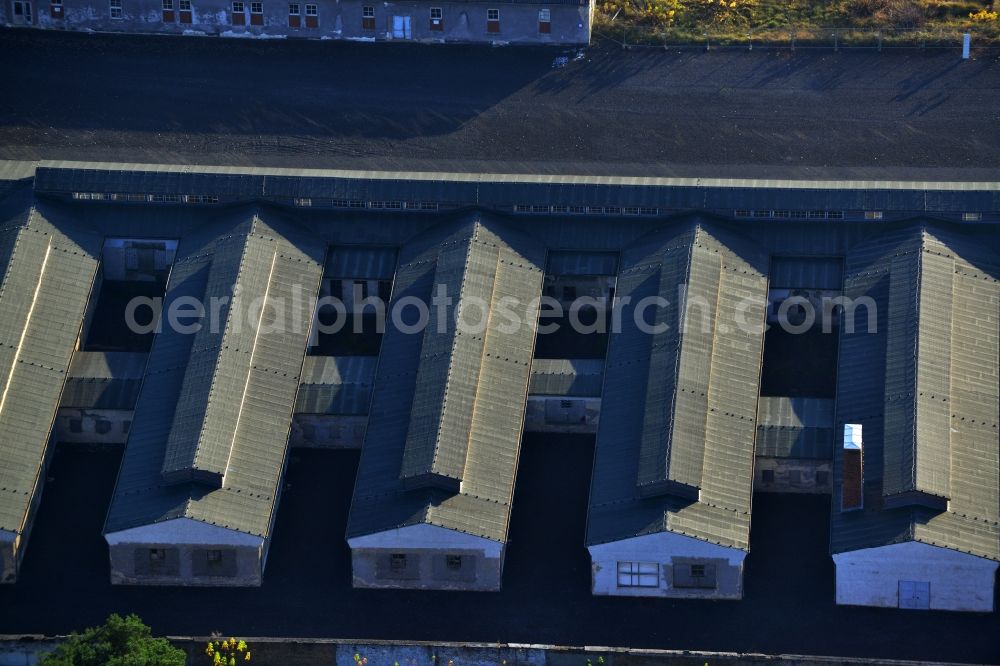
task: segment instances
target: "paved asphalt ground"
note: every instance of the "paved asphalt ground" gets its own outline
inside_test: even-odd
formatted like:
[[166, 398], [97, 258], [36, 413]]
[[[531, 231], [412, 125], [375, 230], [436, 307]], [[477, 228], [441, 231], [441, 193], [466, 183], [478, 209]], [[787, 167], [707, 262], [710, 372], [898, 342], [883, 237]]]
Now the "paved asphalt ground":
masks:
[[833, 565], [827, 553], [829, 497], [756, 495], [743, 602], [715, 602], [592, 597], [589, 592], [589, 563], [583, 540], [593, 443], [591, 436], [528, 436], [524, 440], [501, 593], [403, 592], [352, 589], [344, 526], [359, 455], [348, 451], [294, 451], [263, 588], [240, 590], [110, 587], [106, 548], [99, 534], [121, 455], [113, 449], [89, 451], [63, 446], [58, 449], [18, 585], [0, 587], [0, 634], [65, 632], [101, 621], [110, 612], [137, 612], [159, 633], [202, 636], [214, 630], [248, 636], [275, 636], [544, 643], [898, 658], [994, 663], [1000, 660], [1000, 616], [838, 607], [833, 604]]
[[171, 37], [134, 37], [0, 29], [0, 159], [57, 159], [315, 167], [692, 176], [925, 178], [933, 180], [997, 180], [1000, 170], [1000, 50], [978, 52], [974, 60], [961, 62], [959, 50], [853, 51], [624, 51], [611, 45], [588, 48], [585, 59], [553, 71], [557, 48], [505, 48]]

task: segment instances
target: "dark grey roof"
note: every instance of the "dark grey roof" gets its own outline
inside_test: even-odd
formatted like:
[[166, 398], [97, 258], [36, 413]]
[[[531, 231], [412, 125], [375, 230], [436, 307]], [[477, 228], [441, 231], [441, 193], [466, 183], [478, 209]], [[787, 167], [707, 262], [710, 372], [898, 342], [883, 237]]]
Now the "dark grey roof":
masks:
[[368, 413], [377, 362], [377, 357], [361, 356], [345, 357], [307, 356], [304, 362], [300, 387], [297, 395], [295, 413], [351, 415], [364, 415]]
[[[734, 548], [748, 548], [755, 422], [763, 330], [763, 304], [767, 288], [767, 258], [753, 243], [710, 226], [686, 223], [653, 235], [624, 253], [616, 295], [636, 303], [646, 297], [661, 296], [670, 302], [646, 317], [649, 323], [668, 324], [667, 330], [653, 334], [642, 332], [632, 316], [622, 316], [622, 331], [610, 337], [588, 517], [587, 544], [597, 544], [665, 530]], [[684, 329], [678, 305], [678, 288], [687, 284], [688, 312]], [[737, 327], [742, 299], [753, 299], [744, 315], [749, 327]], [[643, 493], [644, 482], [654, 486]]]
[[618, 262], [618, 252], [570, 251], [555, 251], [548, 252], [546, 271], [546, 275], [601, 275], [612, 276], [617, 274]]
[[394, 274], [397, 260], [397, 248], [337, 246], [329, 253], [323, 277], [332, 278], [342, 278], [391, 280]]
[[363, 171], [199, 166], [196, 171], [187, 166], [73, 162], [41, 162], [35, 172], [35, 191], [63, 197], [76, 192], [194, 194], [218, 196], [221, 202], [272, 202], [290, 204], [296, 199], [309, 199], [317, 204], [331, 200], [432, 202], [444, 209], [475, 207], [511, 212], [516, 205], [580, 205], [594, 207], [651, 207], [664, 211], [695, 210], [733, 213], [735, 209], [760, 210], [877, 211], [885, 213], [951, 213], [957, 220], [966, 211], [986, 212], [988, 216], [1000, 210], [1000, 185], [993, 182], [864, 181], [637, 177], [476, 173]]
[[833, 399], [776, 397], [761, 396], [758, 401], [756, 447], [756, 456], [830, 460], [833, 454], [833, 420], [834, 403]]
[[603, 359], [541, 359], [537, 358], [532, 361], [529, 393], [535, 395], [544, 395], [574, 397], [601, 397], [604, 363]]
[[1000, 262], [996, 254], [958, 229], [913, 225], [887, 233], [851, 251], [846, 264], [845, 296], [872, 298], [877, 306], [877, 332], [869, 333], [861, 315], [854, 333], [843, 332], [841, 341], [836, 424], [857, 423], [863, 425], [864, 510], [840, 513], [840, 447], [835, 447], [835, 480], [830, 549], [835, 553], [907, 541], [919, 541], [1000, 560], [1000, 466], [997, 461], [1000, 438], [996, 429], [1000, 404], [998, 341], [1000, 337]]
[[0, 227], [0, 461], [0, 529], [21, 533], [49, 447], [50, 432], [84, 315], [97, 266], [101, 245], [100, 236], [68, 222], [47, 206], [40, 204], [5, 222]]
[[841, 257], [772, 257], [770, 271], [770, 287], [775, 288], [793, 288], [835, 290], [841, 290], [843, 279], [843, 266]]
[[[105, 527], [107, 533], [178, 517], [186, 517], [254, 535], [267, 536], [270, 532], [311, 317], [309, 308], [271, 308], [278, 298], [290, 302], [297, 287], [307, 294], [316, 294], [321, 278], [325, 247], [288, 222], [259, 211], [239, 212], [183, 239], [168, 284], [164, 310], [181, 297], [194, 296], [207, 302], [213, 297], [237, 295], [221, 312], [219, 329], [213, 333], [209, 317], [197, 334], [185, 334], [165, 325], [154, 341], [118, 481]], [[207, 464], [221, 475], [221, 488], [171, 477], [172, 471]], [[277, 313], [273, 326], [259, 329], [247, 319], [253, 299], [263, 297], [265, 311]]]
[[61, 407], [130, 410], [134, 409], [140, 388], [148, 354], [139, 352], [91, 352], [77, 351], [74, 355], [65, 387], [62, 394]]
[[445, 332], [436, 329], [439, 306], [451, 322], [457, 310], [468, 323], [477, 322], [478, 312], [464, 313], [469, 297], [480, 297], [492, 305], [506, 295], [526, 304], [540, 295], [545, 249], [494, 221], [476, 216], [444, 224], [417, 238], [402, 248], [391, 305], [406, 297], [429, 302], [438, 285], [448, 285], [454, 303], [431, 306], [430, 323], [422, 335], [404, 332], [394, 321], [388, 326], [382, 345], [370, 415], [349, 518], [349, 538], [418, 523], [431, 524], [503, 542], [506, 538], [537, 319], [533, 316], [512, 331], [505, 331], [500, 318], [490, 318], [485, 333], [463, 332], [450, 325]]

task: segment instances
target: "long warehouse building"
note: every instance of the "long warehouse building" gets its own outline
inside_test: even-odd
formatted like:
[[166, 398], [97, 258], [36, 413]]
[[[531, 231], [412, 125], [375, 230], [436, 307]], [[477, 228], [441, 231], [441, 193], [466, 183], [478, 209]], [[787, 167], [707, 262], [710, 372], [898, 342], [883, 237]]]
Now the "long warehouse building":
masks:
[[[104, 528], [112, 583], [258, 587], [264, 580], [291, 446], [361, 449], [346, 536], [355, 587], [500, 590], [522, 437], [525, 430], [596, 438], [586, 534], [594, 595], [741, 599], [756, 492], [828, 493], [838, 604], [990, 612], [1000, 549], [1000, 396], [1000, 183], [741, 181], [281, 170], [72, 163], [7, 163], [0, 171], [0, 581], [16, 583], [54, 449], [81, 443], [125, 448]], [[594, 329], [587, 336], [567, 328], [574, 322]]]

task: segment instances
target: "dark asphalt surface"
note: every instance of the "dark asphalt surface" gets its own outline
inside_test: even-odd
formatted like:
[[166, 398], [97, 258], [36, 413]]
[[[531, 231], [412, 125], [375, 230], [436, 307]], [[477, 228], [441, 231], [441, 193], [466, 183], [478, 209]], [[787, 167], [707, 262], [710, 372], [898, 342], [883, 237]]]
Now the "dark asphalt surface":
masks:
[[554, 71], [550, 63], [563, 51], [552, 48], [504, 48], [167, 37], [134, 37], [0, 29], [0, 159], [59, 159], [345, 168], [693, 176], [925, 178], [935, 180], [996, 180], [1000, 171], [1000, 51], [984, 51], [962, 63], [958, 49], [918, 51], [701, 51], [623, 50], [609, 45], [589, 48], [584, 60]]
[[358, 458], [357, 452], [295, 451], [291, 462], [263, 588], [241, 590], [111, 587], [108, 581], [107, 549], [99, 534], [120, 458], [119, 452], [58, 448], [20, 582], [0, 589], [0, 634], [58, 633], [101, 621], [111, 611], [139, 613], [159, 634], [204, 635], [214, 630], [246, 636], [328, 637], [444, 641], [489, 641], [879, 657], [994, 663], [1000, 661], [1000, 616], [838, 607], [833, 604], [833, 564], [827, 553], [829, 497], [756, 495], [743, 602], [716, 602], [590, 597], [589, 564], [583, 542], [593, 438], [530, 435], [524, 440], [501, 593], [404, 592], [351, 589], [349, 551], [344, 539], [346, 516]]

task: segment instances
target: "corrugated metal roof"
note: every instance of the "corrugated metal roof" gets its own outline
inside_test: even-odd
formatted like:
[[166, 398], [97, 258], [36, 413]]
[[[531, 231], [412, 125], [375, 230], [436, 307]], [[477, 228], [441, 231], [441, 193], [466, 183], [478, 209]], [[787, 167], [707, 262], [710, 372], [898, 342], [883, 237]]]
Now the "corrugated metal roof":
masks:
[[[236, 294], [235, 301], [221, 310], [221, 327], [214, 333], [208, 323], [193, 336], [166, 326], [154, 341], [118, 481], [105, 527], [107, 533], [181, 516], [259, 536], [269, 535], [311, 317], [309, 308], [273, 307], [278, 302], [290, 303], [297, 288], [308, 294], [318, 294], [325, 248], [302, 230], [282, 220], [251, 211], [182, 239], [168, 285], [164, 311], [179, 298], [192, 295], [200, 299]], [[214, 457], [226, 452], [221, 489], [194, 483], [166, 484], [162, 475], [169, 442], [180, 433], [189, 434]], [[259, 330], [246, 316], [257, 309], [249, 303], [263, 297], [262, 310], [274, 313], [275, 320]]]
[[833, 454], [833, 417], [834, 405], [832, 399], [776, 397], [761, 396], [758, 401], [756, 455], [770, 457], [813, 459], [830, 459]]
[[426, 172], [408, 172], [167, 165], [41, 161], [36, 168], [36, 191], [61, 195], [76, 191], [213, 194], [230, 201], [284, 200], [316, 197], [446, 202], [450, 206], [494, 207], [508, 210], [516, 204], [555, 203], [566, 205], [649, 206], [675, 210], [780, 209], [931, 212], [1000, 211], [1000, 182], [974, 182], [875, 181], [685, 178]]
[[302, 380], [296, 399], [295, 413], [354, 415], [367, 415], [369, 408], [377, 361], [377, 357], [360, 356], [348, 357], [307, 356], [303, 367]]
[[770, 276], [770, 287], [775, 288], [790, 288], [836, 290], [841, 290], [843, 281], [843, 263], [841, 257], [773, 257], [771, 261]]
[[[747, 323], [763, 322], [767, 258], [753, 243], [710, 226], [685, 224], [655, 234], [624, 253], [617, 294], [634, 302], [658, 295], [670, 301], [667, 307], [655, 307], [655, 320], [647, 313], [648, 324], [669, 324], [668, 330], [653, 335], [640, 330], [632, 316], [622, 316], [622, 330], [610, 337], [588, 519], [587, 544], [597, 544], [665, 530], [734, 548], [748, 548], [756, 408], [763, 333], [762, 326], [739, 327], [741, 304], [753, 303], [743, 317]], [[641, 492], [643, 458], [659, 472], [660, 458], [670, 455], [681, 467], [680, 481], [696, 479], [700, 492], [697, 502], [670, 494], [651, 496]], [[678, 287], [686, 284], [689, 304], [686, 329], [679, 326]]]
[[617, 274], [618, 252], [566, 251], [552, 251], [548, 253], [546, 271], [546, 275], [591, 275], [612, 276]]
[[65, 387], [62, 394], [61, 407], [130, 410], [134, 408], [139, 392], [148, 354], [137, 352], [91, 352], [77, 351], [74, 355]]
[[0, 404], [0, 529], [21, 533], [47, 453], [52, 425], [87, 305], [100, 254], [101, 241], [98, 235], [69, 223], [42, 203], [0, 226], [0, 229]]
[[[436, 332], [436, 307], [446, 307], [448, 316], [462, 310], [473, 295], [491, 304], [506, 296], [525, 304], [540, 296], [544, 248], [489, 218], [477, 216], [446, 224], [416, 238], [403, 248], [393, 291], [393, 307], [403, 296], [429, 301], [439, 283], [458, 290], [452, 306], [432, 306], [430, 325], [422, 335], [407, 333], [393, 321], [384, 336], [367, 431], [349, 519], [348, 537], [368, 534], [416, 523], [432, 524], [503, 542], [506, 534], [517, 463], [537, 317], [531, 316], [513, 331], [506, 330], [498, 318], [491, 318], [484, 334]], [[404, 482], [403, 476], [429, 472], [461, 479], [458, 493]], [[466, 321], [478, 321], [475, 312]]]
[[[918, 224], [886, 233], [858, 247], [847, 256], [845, 295], [854, 298], [868, 296], [877, 303], [877, 331], [870, 334], [862, 324], [854, 333], [842, 332], [836, 422], [862, 424], [865, 489], [863, 511], [839, 512], [842, 449], [835, 447], [834, 506], [831, 522], [831, 549], [834, 553], [915, 540], [998, 560], [1000, 556], [1000, 443], [997, 427], [1000, 391], [1000, 258], [971, 234]], [[882, 494], [912, 487], [927, 492], [945, 492], [945, 480], [936, 476], [946, 470], [949, 501], [943, 512], [921, 506], [884, 507]]]
[[395, 272], [397, 257], [397, 248], [336, 246], [331, 250], [327, 259], [324, 276], [328, 278], [355, 279], [370, 279], [391, 280]]
[[604, 359], [543, 359], [537, 358], [532, 361], [529, 394], [574, 397], [601, 397], [604, 365]]

